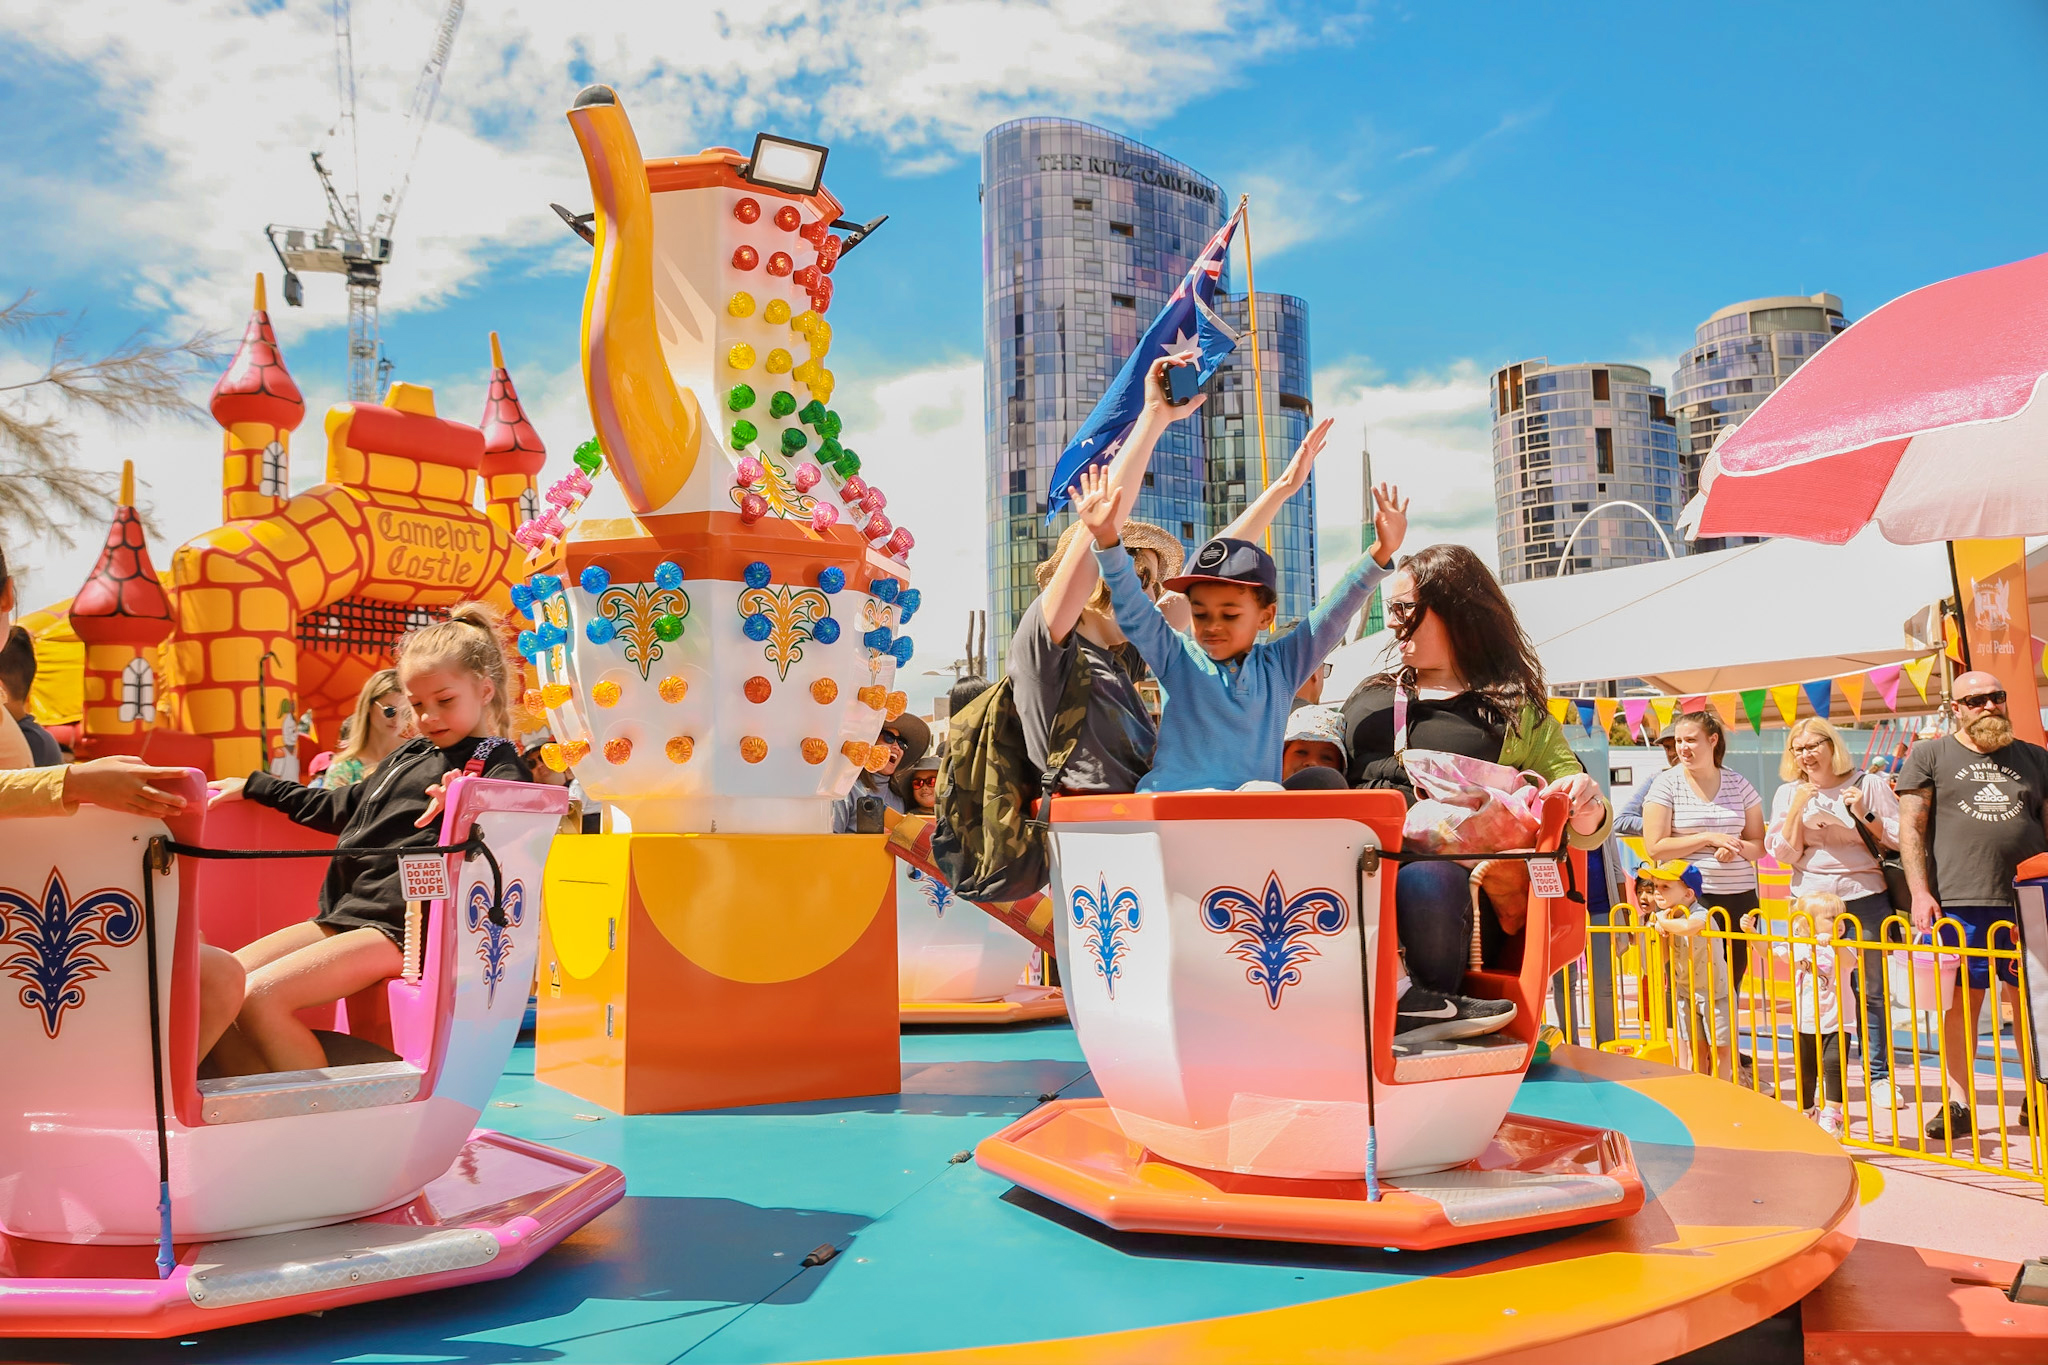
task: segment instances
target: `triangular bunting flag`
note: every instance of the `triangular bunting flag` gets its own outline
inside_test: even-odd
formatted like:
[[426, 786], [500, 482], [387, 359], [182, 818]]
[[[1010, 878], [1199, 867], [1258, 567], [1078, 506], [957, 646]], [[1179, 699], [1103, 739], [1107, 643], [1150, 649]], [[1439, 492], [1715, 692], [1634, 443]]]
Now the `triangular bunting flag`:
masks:
[[1648, 698], [1627, 698], [1622, 700], [1622, 709], [1629, 732], [1633, 736], [1640, 730], [1642, 720], [1648, 709], [1649, 703]]
[[1889, 709], [1897, 710], [1896, 699], [1902, 672], [1899, 665], [1885, 665], [1867, 671], [1866, 675], [1871, 685], [1878, 693]]
[[1708, 704], [1707, 699], [1703, 694], [1681, 698], [1679, 702], [1679, 712], [1684, 713], [1699, 713], [1704, 711]]
[[1596, 706], [1591, 700], [1581, 700], [1577, 704], [1579, 722], [1590, 734], [1593, 730], [1596, 722]]
[[1959, 665], [1963, 664], [1961, 637], [1955, 619], [1945, 616], [1943, 621], [1945, 644], [1944, 652]]
[[1561, 726], [1567, 723], [1573, 709], [1570, 701], [1563, 698], [1551, 698], [1548, 702], [1548, 708], [1552, 716]]
[[1798, 684], [1785, 684], [1769, 688], [1768, 693], [1775, 708], [1788, 726], [1797, 719], [1799, 688]]
[[1712, 705], [1720, 714], [1725, 726], [1732, 727], [1740, 724], [1743, 718], [1739, 708], [1741, 704], [1737, 693], [1733, 692], [1714, 693], [1711, 699]]
[[1651, 699], [1651, 707], [1657, 718], [1660, 734], [1669, 728], [1676, 706], [1676, 698], [1660, 696]]
[[1860, 721], [1862, 701], [1866, 679], [1864, 674], [1853, 673], [1840, 676], [1834, 680], [1843, 692], [1845, 700], [1855, 719]]
[[2032, 662], [2034, 670], [2037, 675], [2043, 675], [2043, 669], [2044, 653], [2048, 653], [2048, 644], [2036, 637], [2031, 639], [2032, 657]]
[[1620, 707], [1620, 702], [1612, 698], [1596, 698], [1594, 704], [1600, 730], [1604, 733], [1611, 731], [1616, 714]]
[[1748, 689], [1740, 693], [1741, 704], [1754, 732], [1760, 733], [1762, 726], [1765, 697], [1765, 691], [1761, 689]]
[[1832, 704], [1832, 679], [1819, 679], [1801, 685], [1811, 705], [1815, 715], [1824, 719], [1830, 715]]
[[1923, 701], [1927, 700], [1927, 681], [1935, 665], [1935, 656], [1929, 656], [1908, 662], [1903, 666], [1905, 674], [1913, 683]]

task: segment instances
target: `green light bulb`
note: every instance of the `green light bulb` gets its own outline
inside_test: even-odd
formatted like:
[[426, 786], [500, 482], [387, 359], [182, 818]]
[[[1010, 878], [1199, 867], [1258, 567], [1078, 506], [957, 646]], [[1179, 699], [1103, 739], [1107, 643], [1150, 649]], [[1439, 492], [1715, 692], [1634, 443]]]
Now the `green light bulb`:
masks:
[[756, 402], [756, 393], [750, 385], [742, 383], [733, 386], [727, 394], [727, 406], [734, 412], [744, 411]]
[[785, 455], [792, 455], [805, 448], [808, 442], [808, 435], [799, 427], [789, 427], [782, 432], [781, 443], [782, 450]]
[[793, 395], [786, 390], [779, 390], [770, 397], [769, 412], [771, 416], [777, 418], [786, 418], [796, 411], [797, 405]]
[[758, 437], [758, 430], [754, 423], [745, 419], [734, 421], [731, 431], [731, 439], [734, 447], [739, 448], [752, 444]]

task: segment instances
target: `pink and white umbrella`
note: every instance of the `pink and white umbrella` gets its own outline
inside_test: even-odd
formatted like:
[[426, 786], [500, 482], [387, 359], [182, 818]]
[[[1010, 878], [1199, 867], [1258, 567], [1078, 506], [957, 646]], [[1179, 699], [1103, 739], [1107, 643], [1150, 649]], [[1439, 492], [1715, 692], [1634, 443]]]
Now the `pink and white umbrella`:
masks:
[[1810, 359], [1716, 447], [1703, 468], [1699, 536], [1772, 535], [1841, 544], [1875, 519], [1887, 541], [1899, 544], [2048, 533], [2048, 254], [1928, 285], [1894, 300], [1854, 324]]

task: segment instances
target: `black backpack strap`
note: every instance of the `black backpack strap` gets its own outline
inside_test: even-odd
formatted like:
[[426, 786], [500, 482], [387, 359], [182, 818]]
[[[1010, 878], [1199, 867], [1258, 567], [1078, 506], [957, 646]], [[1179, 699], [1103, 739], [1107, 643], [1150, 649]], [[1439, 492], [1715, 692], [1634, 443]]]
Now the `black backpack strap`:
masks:
[[1054, 720], [1078, 712], [1079, 718], [1063, 738], [1049, 734], [1046, 767], [1041, 777], [1040, 798], [1026, 823], [1042, 830], [1049, 825], [1049, 806], [1058, 784], [1074, 754], [1085, 726], [1087, 706], [1092, 693], [1092, 679], [1085, 659], [1077, 625], [1075, 629], [1075, 646], [1053, 716]]

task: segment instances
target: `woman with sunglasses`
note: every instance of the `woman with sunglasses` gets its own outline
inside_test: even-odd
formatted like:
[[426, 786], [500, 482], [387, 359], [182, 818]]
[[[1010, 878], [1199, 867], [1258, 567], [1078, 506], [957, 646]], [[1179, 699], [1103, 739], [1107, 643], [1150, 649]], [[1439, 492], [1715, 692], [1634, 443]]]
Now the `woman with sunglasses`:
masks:
[[413, 733], [413, 712], [395, 669], [385, 669], [373, 674], [361, 691], [341, 751], [313, 785], [326, 789], [339, 789], [361, 781], [388, 755]]
[[[1593, 849], [1606, 839], [1612, 812], [1548, 711], [1542, 667], [1497, 580], [1472, 550], [1440, 543], [1406, 558], [1386, 586], [1386, 614], [1398, 642], [1400, 668], [1361, 682], [1343, 705], [1351, 755], [1347, 772], [1353, 787], [1392, 789], [1415, 799], [1400, 752], [1408, 747], [1454, 753], [1535, 773], [1570, 802], [1569, 839], [1574, 847]], [[1457, 863], [1426, 862], [1402, 865], [1396, 884], [1397, 923], [1411, 981], [1397, 1006], [1397, 1034], [1410, 1041], [1473, 1036], [1505, 1025], [1497, 1003], [1458, 996], [1469, 958], [1473, 927], [1472, 875], [1497, 914], [1481, 917], [1481, 942], [1489, 957], [1511, 937], [1497, 915], [1503, 908], [1517, 925], [1529, 883], [1525, 862], [1500, 860], [1472, 872]], [[1405, 692], [1407, 735], [1396, 740], [1395, 689]]]

